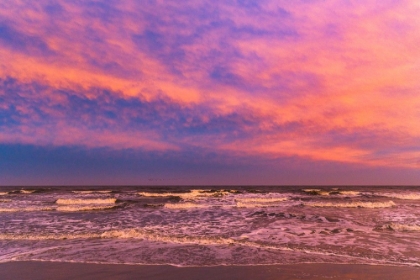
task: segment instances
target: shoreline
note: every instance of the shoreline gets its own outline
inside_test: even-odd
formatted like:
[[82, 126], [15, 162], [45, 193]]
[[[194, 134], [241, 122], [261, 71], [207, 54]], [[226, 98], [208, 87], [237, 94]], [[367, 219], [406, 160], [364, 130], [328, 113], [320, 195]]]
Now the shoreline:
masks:
[[420, 272], [420, 267], [402, 266], [376, 265], [352, 264], [306, 263], [298, 264], [255, 265], [247, 266], [225, 266], [184, 267], [165, 265], [108, 264], [79, 263], [65, 262], [37, 261], [14, 261], [10, 262], [0, 263], [0, 279], [6, 280], [11, 279], [31, 280], [46, 279], [87, 279], [97, 280], [126, 279], [154, 279], [158, 280], [175, 279], [200, 279], [204, 280], [223, 279], [327, 279], [331, 278], [346, 279], [417, 279]]

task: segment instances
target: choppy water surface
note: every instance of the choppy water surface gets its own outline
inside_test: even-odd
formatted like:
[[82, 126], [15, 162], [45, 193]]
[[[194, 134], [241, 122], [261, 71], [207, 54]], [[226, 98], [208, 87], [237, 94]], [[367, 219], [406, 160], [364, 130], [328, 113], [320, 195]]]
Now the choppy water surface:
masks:
[[420, 266], [420, 188], [408, 187], [320, 187], [314, 188], [292, 187], [233, 187], [218, 188], [156, 187], [18, 188], [4, 188], [0, 188], [0, 261], [29, 260], [145, 264], [169, 264], [182, 266], [209, 265], [246, 265], [313, 262], [380, 264]]

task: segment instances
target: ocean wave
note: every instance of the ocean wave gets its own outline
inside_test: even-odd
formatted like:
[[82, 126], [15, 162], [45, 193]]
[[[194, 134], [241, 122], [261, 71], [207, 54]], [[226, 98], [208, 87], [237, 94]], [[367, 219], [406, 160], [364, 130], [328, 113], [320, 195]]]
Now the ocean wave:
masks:
[[109, 198], [85, 199], [65, 199], [59, 198], [58, 200], [57, 198], [56, 204], [63, 205], [74, 205], [93, 204], [115, 204], [116, 200], [115, 198]]
[[90, 211], [103, 210], [115, 208], [117, 206], [114, 204], [110, 204], [112, 205], [72, 205], [60, 206], [56, 208], [57, 211], [68, 212], [86, 211]]
[[0, 203], [7, 203], [13, 201], [10, 199], [0, 199]]
[[190, 192], [180, 193], [167, 192], [165, 193], [143, 192], [139, 192], [138, 194], [145, 197], [166, 197], [175, 196], [179, 197], [183, 199], [193, 199], [199, 197], [218, 197], [233, 193], [235, 193], [234, 191], [228, 190], [214, 190], [216, 191], [208, 190], [191, 190]]
[[112, 190], [85, 190], [81, 191], [72, 191], [73, 193], [78, 194], [92, 194], [99, 193], [103, 194], [108, 193], [112, 193]]
[[30, 194], [36, 192], [36, 190], [22, 190], [24, 189], [20, 190], [20, 193], [26, 194]]
[[404, 231], [420, 231], [420, 225], [410, 225], [395, 223], [388, 223], [390, 224], [386, 224], [378, 228], [379, 229], [385, 230]]
[[241, 198], [235, 199], [236, 203], [236, 207], [245, 208], [271, 207], [276, 206], [277, 206], [279, 202], [283, 202], [288, 200], [288, 198], [284, 197], [272, 198], [274, 197], [268, 198]]
[[45, 211], [51, 211], [55, 209], [52, 207], [25, 207], [19, 208], [13, 207], [10, 207], [6, 208], [0, 208], [0, 212], [28, 212]]
[[8, 192], [0, 192], [0, 196], [7, 195], [10, 193]]
[[302, 191], [308, 194], [315, 195], [327, 196], [332, 195], [338, 195], [351, 196], [355, 196], [360, 195], [360, 192], [356, 191], [351, 191], [339, 190], [338, 188], [334, 188], [330, 191], [318, 189], [302, 189]]
[[393, 201], [383, 202], [366, 202], [360, 201], [358, 202], [343, 203], [329, 202], [304, 202], [303, 204], [307, 206], [316, 207], [330, 207], [349, 208], [384, 208], [391, 207], [396, 205]]
[[66, 234], [48, 233], [34, 234], [30, 233], [18, 234], [14, 233], [10, 234], [4, 233], [0, 235], [0, 240], [30, 240], [34, 241], [39, 240], [53, 240], [74, 239], [83, 239], [96, 238], [100, 238], [100, 235], [96, 234], [92, 234], [88, 233], [84, 234], [79, 233], [77, 234]]
[[0, 233], [0, 240], [29, 240], [33, 241], [44, 240], [69, 240], [106, 239], [131, 239], [144, 240], [152, 242], [161, 242], [167, 244], [194, 245], [210, 246], [214, 245], [219, 246], [243, 246], [261, 249], [265, 249], [282, 251], [297, 252], [314, 255], [343, 257], [362, 260], [367, 261], [372, 264], [378, 262], [382, 264], [395, 264], [399, 265], [403, 264], [407, 265], [418, 266], [417, 262], [404, 262], [404, 263], [381, 259], [374, 259], [369, 256], [364, 256], [348, 254], [342, 251], [338, 252], [327, 250], [318, 250], [314, 248], [292, 246], [281, 244], [268, 243], [250, 239], [252, 237], [246, 234], [237, 237], [199, 236], [185, 236], [174, 234], [163, 234], [154, 230], [131, 228], [133, 229], [115, 230], [110, 230], [94, 233], [39, 233], [35, 234], [31, 233]]
[[338, 191], [340, 195], [351, 196], [356, 196], [360, 195], [360, 192], [358, 191]]
[[280, 202], [288, 200], [288, 198], [286, 197], [255, 197], [251, 198], [235, 198], [235, 201], [238, 202], [247, 203], [245, 202], [256, 203], [267, 203]]
[[392, 198], [400, 199], [405, 200], [420, 200], [420, 193], [416, 192], [418, 193], [378, 193], [374, 195], [377, 195]]
[[187, 202], [189, 203], [167, 203], [163, 206], [166, 208], [171, 209], [183, 209], [200, 208], [209, 208], [218, 205], [201, 204], [195, 203], [191, 203]]
[[169, 193], [171, 192], [165, 193], [160, 193], [144, 192], [140, 192], [138, 193], [140, 196], [149, 197], [164, 197], [177, 196], [181, 196], [185, 194], [186, 193]]

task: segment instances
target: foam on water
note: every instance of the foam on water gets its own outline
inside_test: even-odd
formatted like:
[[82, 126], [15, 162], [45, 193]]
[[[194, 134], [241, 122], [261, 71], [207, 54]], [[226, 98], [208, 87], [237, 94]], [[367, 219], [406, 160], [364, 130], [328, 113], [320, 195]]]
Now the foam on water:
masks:
[[0, 192], [0, 196], [3, 196], [9, 194], [8, 192]]
[[416, 225], [411, 225], [395, 223], [388, 223], [390, 224], [386, 224], [380, 227], [380, 229], [387, 229], [397, 231], [403, 231], [401, 232], [410, 231], [416, 232], [420, 231], [420, 225], [414, 224]]
[[225, 206], [223, 205], [219, 205], [203, 204], [187, 202], [183, 203], [167, 203], [163, 206], [166, 208], [171, 209], [188, 209], [201, 208], [220, 207]]
[[338, 188], [334, 188], [330, 191], [318, 189], [302, 189], [302, 191], [308, 194], [315, 195], [326, 196], [335, 195], [352, 196], [356, 196], [360, 195], [360, 192], [356, 191], [352, 191], [340, 190]]
[[106, 198], [86, 199], [66, 199], [60, 198], [56, 200], [56, 204], [63, 205], [74, 205], [93, 204], [113, 204], [116, 202], [116, 198]]
[[248, 197], [244, 198], [235, 198], [236, 203], [237, 202], [246, 203], [250, 202], [251, 203], [267, 203], [280, 202], [288, 200], [288, 198], [286, 197]]
[[344, 191], [340, 190], [339, 193], [340, 195], [349, 196], [357, 196], [361, 194], [359, 191]]
[[[325, 256], [344, 258], [348, 260], [358, 261], [359, 263], [384, 264], [400, 264], [415, 266], [420, 265], [414, 260], [408, 260], [403, 263], [379, 258], [375, 259], [370, 256], [364, 256], [359, 254], [351, 255], [339, 251], [335, 252], [310, 248], [291, 247], [280, 244], [274, 244], [266, 242], [262, 243], [249, 240], [246, 235], [236, 238], [192, 236], [168, 235], [146, 230], [138, 229], [128, 229], [124, 230], [111, 230], [100, 233], [57, 234], [43, 234], [39, 235], [25, 234], [0, 234], [0, 240], [24, 240], [29, 241], [52, 240], [71, 240], [108, 239], [130, 240], [128, 239], [144, 240], [160, 244], [173, 244], [193, 246], [195, 245], [206, 246], [219, 246], [220, 250], [236, 249], [240, 252], [246, 248], [253, 248], [268, 252], [273, 250], [278, 251], [285, 251], [289, 253], [303, 253], [306, 257], [313, 255], [312, 259], [318, 259], [318, 256]], [[31, 254], [35, 254], [39, 251], [42, 253], [43, 249], [40, 250], [32, 250]], [[52, 253], [61, 247], [53, 246]], [[171, 259], [176, 262], [177, 256], [173, 255]]]
[[176, 196], [181, 198], [185, 200], [190, 199], [209, 197], [218, 197], [230, 194], [233, 192], [226, 190], [220, 190], [216, 191], [204, 190], [195, 189], [188, 192], [179, 193], [169, 192], [162, 193], [148, 192], [139, 192], [138, 194], [145, 197], [165, 197]]
[[98, 193], [103, 194], [110, 193], [113, 191], [111, 190], [89, 190], [85, 191], [72, 191], [73, 193], [78, 194], [84, 195], [89, 194], [94, 194]]
[[289, 199], [286, 197], [258, 197], [254, 198], [239, 198], [235, 199], [236, 203], [236, 206], [242, 208], [249, 208], [268, 207], [273, 207], [281, 205], [281, 202], [287, 201]]
[[[143, 189], [126, 187], [112, 190], [112, 195], [103, 194], [93, 189], [54, 189], [32, 195], [10, 195], [0, 205], [0, 247], [0, 256], [9, 256], [8, 252], [16, 252], [17, 260], [50, 260], [110, 263], [114, 262], [159, 264], [170, 263], [184, 266], [193, 265], [205, 265], [238, 264], [250, 265], [282, 263], [319, 262], [346, 263], [394, 263], [400, 265], [420, 263], [418, 251], [420, 241], [416, 236], [419, 232], [420, 201], [410, 200], [398, 200], [396, 204], [389, 199], [382, 197], [378, 193], [395, 193], [396, 189], [378, 188], [353, 188], [335, 189], [324, 187], [322, 191], [329, 192], [329, 196], [317, 195], [307, 195], [322, 189], [305, 189], [309, 192], [302, 192], [300, 188], [283, 188], [265, 187], [250, 189], [237, 187], [241, 191], [196, 189], [189, 191], [186, 187], [161, 189], [153, 193], [149, 187]], [[412, 188], [404, 190], [401, 194], [415, 193]], [[176, 202], [168, 196], [177, 196], [181, 198], [180, 202]]]
[[142, 192], [137, 193], [141, 196], [148, 197], [164, 197], [177, 196], [182, 197], [180, 196], [185, 195], [185, 193], [173, 193], [169, 192], [163, 193], [143, 192]]
[[29, 206], [27, 207], [14, 207], [0, 208], [0, 212], [28, 212], [45, 211], [51, 211], [55, 209], [52, 207], [41, 207]]
[[420, 193], [416, 192], [415, 194], [414, 192], [406, 193], [402, 192], [404, 193], [378, 193], [377, 195], [383, 196], [386, 197], [399, 199], [406, 200], [420, 200]]
[[25, 190], [24, 189], [20, 190], [21, 193], [26, 194], [30, 194], [35, 192], [37, 190]]
[[303, 202], [304, 205], [314, 207], [329, 207], [348, 208], [384, 208], [391, 207], [396, 205], [393, 201], [383, 202], [369, 202], [360, 201], [356, 202], [343, 203], [339, 202]]
[[95, 204], [93, 205], [72, 205], [60, 206], [56, 208], [57, 211], [68, 212], [87, 211], [93, 211], [111, 209], [116, 207], [116, 205], [114, 204], [108, 205], [104, 204], [100, 205]]

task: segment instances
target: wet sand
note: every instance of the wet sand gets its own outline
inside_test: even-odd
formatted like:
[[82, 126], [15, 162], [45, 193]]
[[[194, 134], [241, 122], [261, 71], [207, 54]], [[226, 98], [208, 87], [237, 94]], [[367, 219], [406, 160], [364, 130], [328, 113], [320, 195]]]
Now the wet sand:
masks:
[[97, 280], [120, 279], [154, 279], [158, 280], [171, 279], [198, 279], [202, 280], [223, 279], [345, 279], [419, 279], [420, 272], [420, 268], [412, 267], [373, 266], [365, 265], [319, 264], [277, 265], [251, 266], [228, 266], [206, 267], [176, 267], [165, 265], [136, 265], [102, 264], [65, 263], [55, 262], [37, 262], [12, 262], [0, 264], [0, 279], [6, 280], [13, 279], [27, 280], [62, 279], [77, 279], [81, 280], [86, 279]]

